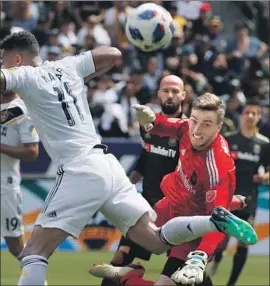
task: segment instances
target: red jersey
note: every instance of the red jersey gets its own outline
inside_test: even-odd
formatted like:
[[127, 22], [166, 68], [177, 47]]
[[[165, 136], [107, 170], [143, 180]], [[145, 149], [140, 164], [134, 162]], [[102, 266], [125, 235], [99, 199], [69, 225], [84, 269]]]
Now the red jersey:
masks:
[[[168, 200], [170, 204], [173, 216], [210, 215], [214, 207], [218, 206], [222, 206], [228, 209], [232, 199], [235, 189], [235, 167], [233, 159], [230, 155], [228, 145], [225, 139], [219, 134], [211, 145], [205, 151], [196, 151], [192, 146], [189, 135], [189, 127], [188, 120], [182, 119], [171, 119], [157, 114], [154, 126], [149, 133], [161, 136], [166, 136], [180, 139], [179, 150], [179, 160], [178, 165], [175, 171], [165, 176], [161, 183], [161, 189]], [[201, 239], [201, 242], [197, 249], [204, 250], [210, 255], [220, 243], [224, 237], [221, 233], [213, 233], [205, 236], [206, 239]], [[211, 248], [203, 249], [206, 244], [211, 244]]]

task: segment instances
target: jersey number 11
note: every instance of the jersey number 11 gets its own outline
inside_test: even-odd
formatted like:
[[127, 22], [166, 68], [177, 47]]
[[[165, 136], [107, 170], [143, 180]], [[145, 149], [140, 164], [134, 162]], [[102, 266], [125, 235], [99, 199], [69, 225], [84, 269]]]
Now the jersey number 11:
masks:
[[78, 105], [77, 98], [73, 95], [71, 90], [69, 88], [67, 82], [63, 82], [64, 90], [57, 87], [53, 87], [54, 91], [56, 92], [58, 96], [58, 100], [61, 104], [61, 106], [65, 115], [69, 126], [71, 126], [75, 125], [75, 121], [70, 109], [68, 102], [66, 100], [65, 94], [73, 99], [73, 103], [78, 113], [79, 117], [81, 121], [84, 121], [84, 117], [79, 106]]

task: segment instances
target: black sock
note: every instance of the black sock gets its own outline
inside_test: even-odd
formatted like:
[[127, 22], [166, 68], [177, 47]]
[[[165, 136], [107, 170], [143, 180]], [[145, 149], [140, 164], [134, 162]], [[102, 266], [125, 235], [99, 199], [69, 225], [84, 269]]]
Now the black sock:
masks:
[[207, 275], [204, 279], [203, 284], [202, 282], [201, 286], [213, 286], [211, 278], [208, 276]]
[[245, 264], [247, 259], [248, 253], [248, 248], [246, 247], [239, 247], [238, 246], [237, 251], [234, 256], [232, 272], [231, 273], [229, 281], [227, 285], [235, 285], [238, 279]]
[[118, 286], [119, 284], [119, 282], [115, 280], [111, 279], [105, 278], [102, 280], [101, 286]]
[[221, 252], [217, 252], [214, 257], [214, 262], [216, 263], [220, 263], [223, 257], [223, 252], [219, 251]]

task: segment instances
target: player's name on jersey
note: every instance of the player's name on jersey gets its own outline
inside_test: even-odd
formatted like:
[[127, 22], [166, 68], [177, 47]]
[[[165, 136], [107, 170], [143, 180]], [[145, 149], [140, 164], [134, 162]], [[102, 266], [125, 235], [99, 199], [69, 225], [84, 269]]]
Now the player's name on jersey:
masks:
[[47, 83], [51, 82], [56, 80], [56, 76], [59, 80], [61, 80], [63, 73], [61, 68], [57, 68], [56, 70], [58, 73], [53, 74], [49, 72], [48, 71], [47, 77], [45, 76], [41, 76], [42, 79]]
[[260, 158], [259, 155], [255, 155], [251, 153], [238, 151], [231, 151], [231, 154], [234, 159], [240, 159], [249, 161], [254, 162], [258, 162]]
[[147, 143], [146, 142], [145, 147], [146, 151], [152, 153], [158, 154], [164, 156], [174, 158], [176, 154], [176, 151], [172, 149], [167, 149], [163, 147], [159, 146], [155, 146], [151, 144]]

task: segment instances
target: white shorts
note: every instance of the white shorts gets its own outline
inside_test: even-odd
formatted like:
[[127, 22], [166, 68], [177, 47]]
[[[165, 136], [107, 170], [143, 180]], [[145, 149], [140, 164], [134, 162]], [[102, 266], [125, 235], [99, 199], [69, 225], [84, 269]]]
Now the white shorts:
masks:
[[20, 191], [17, 191], [11, 190], [2, 194], [1, 195], [1, 236], [4, 237], [18, 237], [22, 235], [23, 235], [22, 212], [22, 195]]
[[131, 226], [134, 226], [141, 216], [147, 212], [149, 212], [151, 219], [156, 220], [156, 214], [149, 204], [137, 191], [134, 185], [130, 182], [118, 160], [111, 154], [103, 154], [102, 149], [94, 149], [91, 153], [90, 157], [80, 163], [80, 167], [72, 169], [68, 167], [60, 168], [56, 181], [54, 186], [47, 196], [44, 206], [35, 224], [47, 228], [58, 228], [63, 230], [73, 236], [78, 237], [84, 227], [89, 221], [96, 211], [100, 210], [108, 219], [112, 223], [125, 235]]

